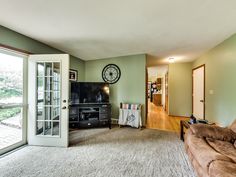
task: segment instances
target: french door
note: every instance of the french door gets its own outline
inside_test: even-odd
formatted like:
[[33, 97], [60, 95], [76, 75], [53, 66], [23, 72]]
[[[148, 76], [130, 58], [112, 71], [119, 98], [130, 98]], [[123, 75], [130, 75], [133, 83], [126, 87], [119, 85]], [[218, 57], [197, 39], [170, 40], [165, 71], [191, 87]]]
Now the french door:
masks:
[[52, 54], [50, 55], [30, 55], [28, 62], [28, 102], [29, 106], [28, 113], [28, 141], [29, 145], [54, 146], [68, 147], [68, 111], [69, 89], [69, 55], [65, 54], [58, 54], [56, 55]]

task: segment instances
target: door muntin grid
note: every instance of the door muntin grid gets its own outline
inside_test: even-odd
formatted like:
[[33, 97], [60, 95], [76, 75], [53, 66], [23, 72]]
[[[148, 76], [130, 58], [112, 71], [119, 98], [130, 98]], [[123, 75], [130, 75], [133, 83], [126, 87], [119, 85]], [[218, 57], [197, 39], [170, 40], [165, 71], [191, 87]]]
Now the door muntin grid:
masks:
[[61, 91], [61, 63], [59, 62], [37, 62], [36, 65], [37, 76], [36, 77], [36, 135], [41, 136], [60, 136], [61, 113], [60, 110], [61, 94], [60, 89]]

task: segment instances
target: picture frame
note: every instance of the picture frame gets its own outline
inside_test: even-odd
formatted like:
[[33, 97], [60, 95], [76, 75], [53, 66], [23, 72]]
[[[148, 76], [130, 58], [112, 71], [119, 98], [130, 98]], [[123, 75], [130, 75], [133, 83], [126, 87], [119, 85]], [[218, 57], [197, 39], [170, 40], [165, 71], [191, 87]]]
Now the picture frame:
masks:
[[78, 77], [77, 79], [78, 75], [78, 71], [76, 70], [70, 69], [69, 72], [69, 80], [72, 81], [77, 81]]

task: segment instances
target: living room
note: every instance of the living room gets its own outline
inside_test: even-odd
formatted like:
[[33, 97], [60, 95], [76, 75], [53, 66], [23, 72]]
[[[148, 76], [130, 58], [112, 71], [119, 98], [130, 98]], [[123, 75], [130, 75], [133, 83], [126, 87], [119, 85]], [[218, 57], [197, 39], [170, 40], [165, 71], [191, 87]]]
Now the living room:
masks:
[[[235, 2], [195, 1], [184, 0], [180, 2], [164, 1], [143, 1], [109, 2], [104, 0], [100, 2], [66, 1], [51, 1], [33, 2], [25, 0], [20, 2], [12, 0], [1, 3], [0, 12], [0, 152], [0, 176], [187, 176], [236, 176], [236, 125], [235, 94], [236, 84], [234, 76], [236, 63], [236, 26], [233, 22], [236, 17]], [[168, 81], [162, 85], [168, 86], [167, 108], [163, 108], [168, 121], [160, 122], [156, 115], [152, 116], [157, 127], [149, 127], [147, 73], [149, 67], [168, 66]], [[100, 116], [108, 116], [107, 121], [103, 118], [104, 126], [98, 126], [102, 121], [98, 118], [98, 123], [88, 122], [84, 128], [79, 120], [77, 125], [70, 121], [72, 106], [78, 107], [78, 118], [83, 112], [83, 105], [71, 105], [71, 83], [77, 83], [81, 93], [82, 83], [86, 85], [88, 97], [81, 99], [89, 110], [102, 110], [100, 106], [110, 113], [96, 113]], [[124, 111], [138, 112], [139, 123], [131, 128], [121, 121]], [[106, 94], [110, 96], [103, 102], [95, 96], [86, 84], [105, 85], [102, 95]], [[195, 90], [201, 85], [201, 98], [196, 98]], [[200, 67], [202, 74], [200, 80], [194, 74]], [[53, 97], [55, 103], [59, 100], [58, 105], [47, 102], [48, 97]], [[180, 140], [181, 127], [185, 141]], [[96, 102], [89, 102], [90, 97], [96, 98]], [[165, 129], [160, 128], [160, 123], [163, 127], [170, 126]], [[188, 120], [197, 124], [191, 125]], [[40, 75], [42, 68], [46, 69]], [[135, 113], [131, 118], [136, 119]]]

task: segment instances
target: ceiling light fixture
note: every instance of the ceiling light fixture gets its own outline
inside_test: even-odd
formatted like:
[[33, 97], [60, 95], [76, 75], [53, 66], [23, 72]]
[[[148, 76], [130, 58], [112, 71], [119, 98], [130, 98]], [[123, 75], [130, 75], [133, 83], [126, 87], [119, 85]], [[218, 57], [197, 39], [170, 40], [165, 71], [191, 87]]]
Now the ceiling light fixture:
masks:
[[174, 58], [172, 57], [169, 58], [169, 63], [174, 63]]

